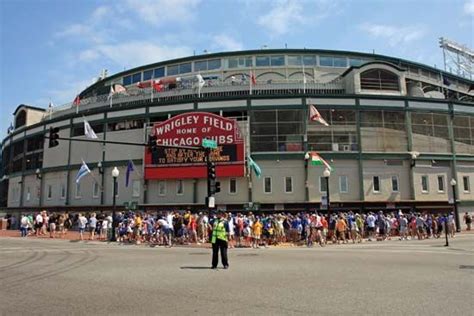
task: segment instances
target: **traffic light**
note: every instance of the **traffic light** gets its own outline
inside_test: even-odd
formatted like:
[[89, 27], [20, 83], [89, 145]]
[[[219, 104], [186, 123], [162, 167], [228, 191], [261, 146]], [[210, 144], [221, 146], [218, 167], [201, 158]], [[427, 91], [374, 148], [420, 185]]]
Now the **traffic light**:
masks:
[[220, 187], [221, 183], [218, 181], [216, 181], [215, 184], [214, 193], [217, 193], [221, 192], [221, 185]]
[[213, 162], [208, 162], [208, 179], [212, 181], [214, 181], [216, 178], [216, 170], [215, 163]]
[[57, 128], [50, 127], [49, 134], [49, 148], [51, 148], [55, 147], [59, 145], [59, 140], [58, 142], [59, 137], [58, 132], [59, 134], [59, 128], [55, 127]]
[[157, 136], [153, 135], [149, 135], [148, 142], [148, 147], [150, 151], [151, 152], [156, 152], [157, 150]]

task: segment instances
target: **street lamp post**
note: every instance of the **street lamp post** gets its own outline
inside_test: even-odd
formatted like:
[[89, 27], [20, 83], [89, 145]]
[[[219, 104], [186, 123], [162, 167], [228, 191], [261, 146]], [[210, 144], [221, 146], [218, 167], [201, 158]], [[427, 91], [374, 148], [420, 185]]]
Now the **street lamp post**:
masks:
[[452, 191], [454, 210], [454, 216], [456, 228], [457, 233], [458, 232], [462, 231], [461, 230], [458, 211], [457, 202], [456, 186], [457, 182], [453, 177], [450, 182], [450, 183], [452, 187]]
[[328, 218], [330, 219], [331, 214], [330, 201], [330, 192], [329, 183], [329, 179], [331, 172], [328, 167], [323, 172], [323, 177], [325, 178], [326, 184], [326, 192], [327, 204]]
[[308, 168], [310, 156], [311, 155], [307, 152], [306, 151], [304, 158], [305, 162], [304, 167], [305, 165], [305, 199], [306, 203], [309, 203], [309, 186], [308, 182], [309, 178], [308, 173]]
[[119, 171], [117, 167], [113, 167], [115, 168], [112, 170], [113, 184], [113, 200], [112, 219], [112, 232], [110, 241], [114, 242], [115, 240], [116, 242], [116, 233], [115, 235], [116, 227], [116, 201], [117, 183], [117, 179], [119, 175]]

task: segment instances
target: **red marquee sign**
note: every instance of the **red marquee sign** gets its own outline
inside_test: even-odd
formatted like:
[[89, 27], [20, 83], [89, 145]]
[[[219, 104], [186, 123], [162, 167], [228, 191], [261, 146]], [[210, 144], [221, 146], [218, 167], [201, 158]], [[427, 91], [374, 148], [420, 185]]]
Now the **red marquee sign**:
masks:
[[152, 134], [157, 137], [158, 150], [152, 153], [146, 148], [145, 157], [145, 179], [169, 179], [202, 178], [207, 177], [207, 171], [204, 150], [190, 149], [184, 147], [200, 147], [204, 138], [216, 140], [218, 148], [211, 150], [211, 160], [216, 163], [216, 177], [237, 177], [244, 176], [244, 142], [237, 121], [219, 116], [215, 114], [202, 112], [191, 112], [176, 116], [164, 122], [155, 123]]

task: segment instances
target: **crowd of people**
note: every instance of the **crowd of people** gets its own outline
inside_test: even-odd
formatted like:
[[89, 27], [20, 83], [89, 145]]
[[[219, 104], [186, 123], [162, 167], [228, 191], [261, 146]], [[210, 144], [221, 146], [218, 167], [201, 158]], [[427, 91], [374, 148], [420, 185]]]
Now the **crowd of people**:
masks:
[[[454, 237], [456, 230], [454, 214], [403, 213], [402, 211], [385, 213], [381, 211], [373, 213], [361, 214], [353, 211], [323, 214], [316, 212], [300, 212], [296, 214], [284, 213], [226, 213], [226, 219], [229, 229], [229, 247], [250, 247], [257, 248], [284, 243], [312, 246], [316, 244], [324, 246], [328, 243], [359, 243], [365, 240], [370, 241], [397, 238], [401, 240], [439, 238], [443, 233], [446, 222], [449, 236]], [[201, 212], [194, 213], [188, 211], [150, 212], [119, 212], [116, 216], [116, 239], [122, 243], [147, 243], [170, 247], [176, 244], [201, 244], [208, 243], [212, 232], [212, 221], [215, 217], [215, 213]], [[84, 214], [50, 213], [43, 211], [36, 214], [22, 215], [20, 221], [21, 236], [33, 235], [38, 236], [47, 235], [51, 238], [62, 238], [71, 230], [78, 230], [80, 240], [109, 240], [112, 234], [112, 214], [104, 212]], [[469, 230], [472, 219], [467, 212], [463, 218]]]

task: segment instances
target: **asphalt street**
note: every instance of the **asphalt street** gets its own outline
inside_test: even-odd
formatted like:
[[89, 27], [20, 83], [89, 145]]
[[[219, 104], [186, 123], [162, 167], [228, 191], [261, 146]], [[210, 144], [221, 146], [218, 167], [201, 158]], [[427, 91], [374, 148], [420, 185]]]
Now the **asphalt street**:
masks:
[[158, 314], [285, 315], [340, 315], [344, 314], [359, 315], [474, 315], [474, 234], [455, 237], [449, 247], [443, 247], [444, 240], [408, 241], [391, 241], [309, 248], [233, 249], [229, 251], [230, 269], [210, 270], [210, 249], [192, 248], [169, 248], [142, 246], [128, 246], [95, 242], [72, 242], [63, 240], [0, 238], [0, 315], [92, 315]]

